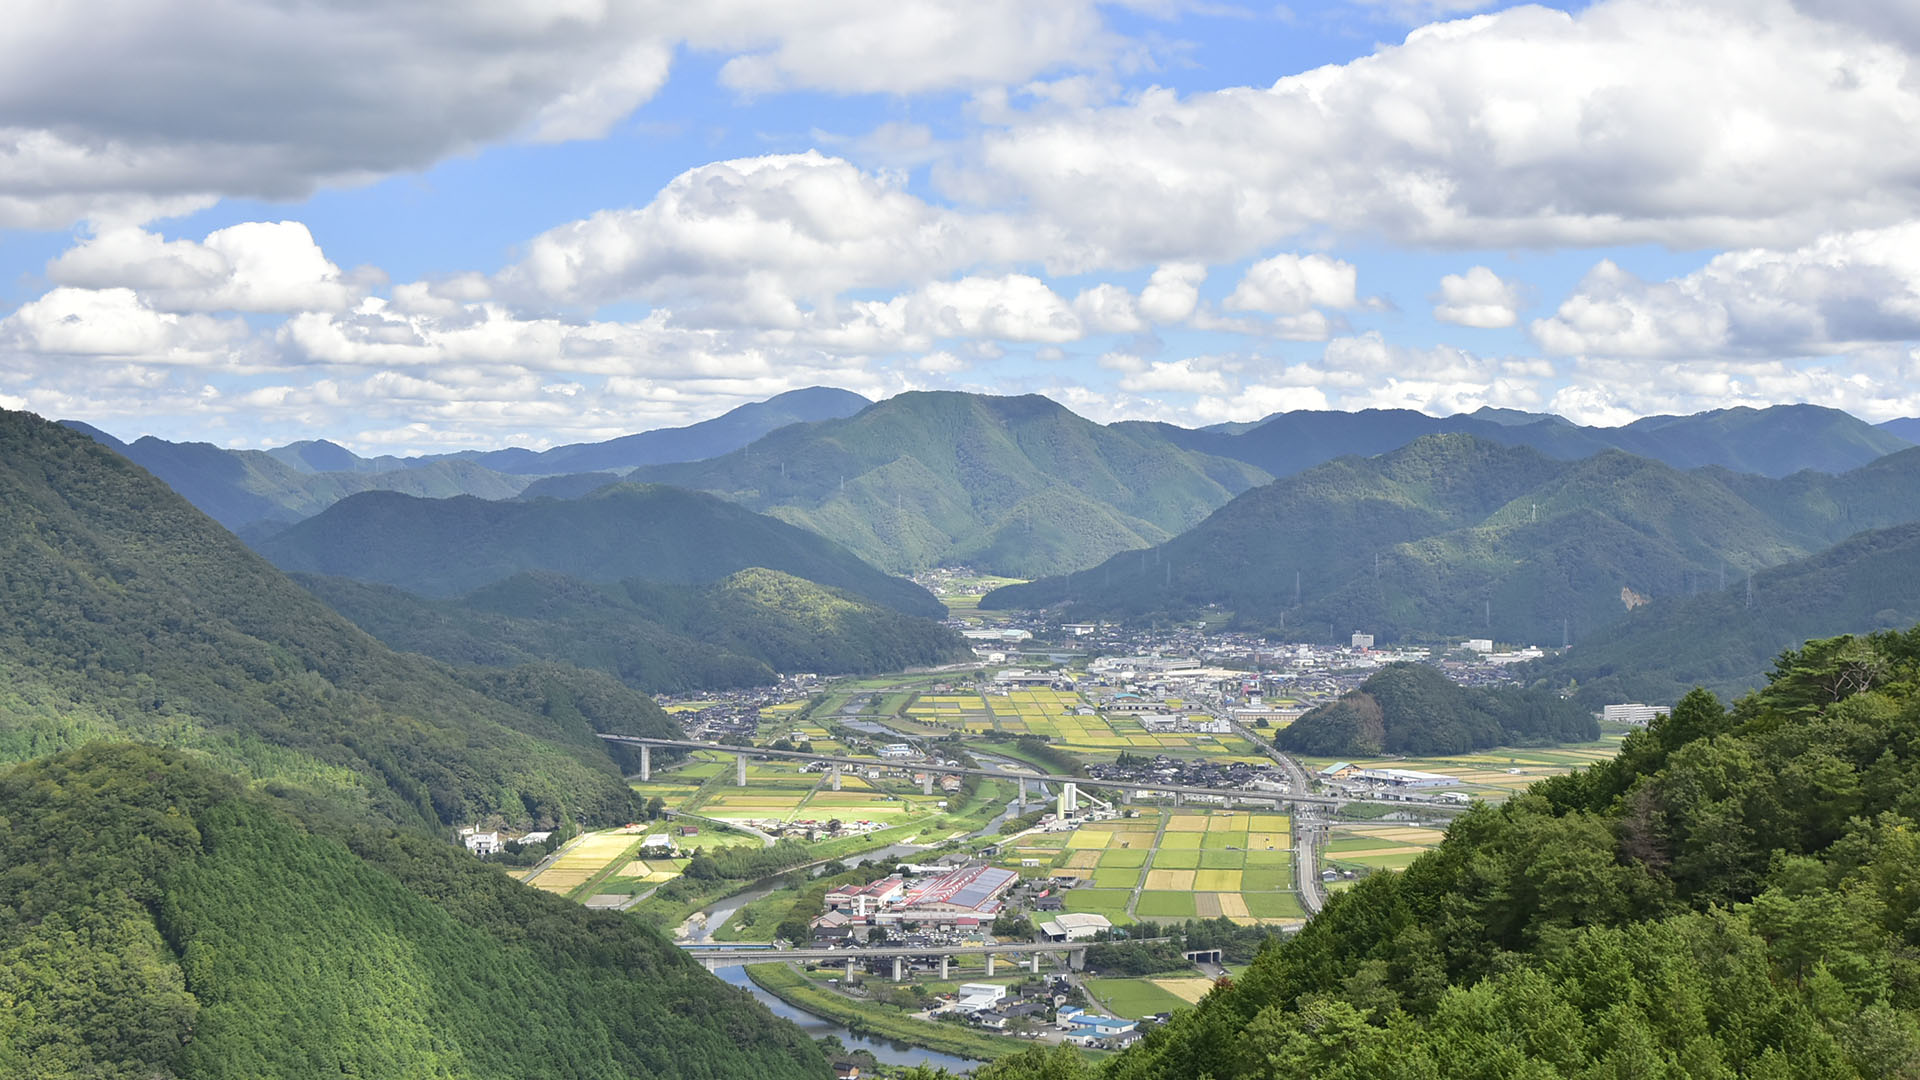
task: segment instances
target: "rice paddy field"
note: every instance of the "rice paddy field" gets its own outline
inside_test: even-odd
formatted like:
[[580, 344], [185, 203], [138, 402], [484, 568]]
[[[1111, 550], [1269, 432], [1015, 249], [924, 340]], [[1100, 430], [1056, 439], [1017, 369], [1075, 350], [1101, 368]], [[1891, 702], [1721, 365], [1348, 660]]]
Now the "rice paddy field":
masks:
[[1421, 855], [1439, 844], [1445, 832], [1437, 828], [1389, 823], [1336, 825], [1330, 830], [1323, 858], [1325, 865], [1336, 869], [1401, 870]]
[[[1352, 762], [1363, 768], [1395, 768], [1437, 773], [1458, 777], [1461, 784], [1445, 790], [1462, 791], [1490, 802], [1502, 801], [1538, 780], [1578, 770], [1616, 756], [1623, 734], [1609, 734], [1594, 742], [1546, 748], [1498, 748], [1471, 754], [1415, 758], [1391, 758]], [[1301, 758], [1311, 772], [1335, 763], [1332, 758]]]
[[1243, 925], [1287, 925], [1305, 917], [1293, 887], [1290, 821], [1286, 815], [1268, 812], [1147, 810], [1138, 818], [1089, 823], [1069, 833], [1035, 834], [1002, 848], [997, 863], [1031, 876], [1047, 875], [1078, 878], [1082, 883], [1064, 896], [1067, 910], [1103, 914], [1119, 925], [1136, 921], [1227, 917]]

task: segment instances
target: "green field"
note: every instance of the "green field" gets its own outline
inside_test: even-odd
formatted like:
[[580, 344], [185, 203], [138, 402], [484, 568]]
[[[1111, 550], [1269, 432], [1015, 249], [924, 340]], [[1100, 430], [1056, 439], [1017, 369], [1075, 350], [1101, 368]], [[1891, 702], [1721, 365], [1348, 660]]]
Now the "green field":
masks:
[[1147, 979], [1087, 978], [1087, 988], [1116, 1015], [1126, 1019], [1139, 1019], [1157, 1014], [1191, 1007], [1190, 1003]]

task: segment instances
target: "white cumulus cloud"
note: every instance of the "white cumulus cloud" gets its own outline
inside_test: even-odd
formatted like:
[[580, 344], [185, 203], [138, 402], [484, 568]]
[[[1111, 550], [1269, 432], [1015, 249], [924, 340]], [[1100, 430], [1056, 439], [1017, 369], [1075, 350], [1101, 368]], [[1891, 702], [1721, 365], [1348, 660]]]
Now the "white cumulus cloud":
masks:
[[1433, 315], [1438, 321], [1467, 327], [1487, 329], [1502, 328], [1514, 325], [1518, 321], [1519, 291], [1515, 283], [1505, 280], [1485, 266], [1474, 266], [1464, 274], [1450, 274], [1443, 277], [1440, 284], [1440, 302], [1434, 306]]

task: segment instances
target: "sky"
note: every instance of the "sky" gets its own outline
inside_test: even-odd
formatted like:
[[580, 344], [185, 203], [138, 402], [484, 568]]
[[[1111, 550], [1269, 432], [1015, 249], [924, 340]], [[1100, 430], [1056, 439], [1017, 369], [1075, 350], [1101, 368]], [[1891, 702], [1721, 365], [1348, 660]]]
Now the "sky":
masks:
[[311, 0], [15, 0], [0, 34], [0, 406], [90, 422], [110, 432], [251, 448], [325, 437], [368, 454], [566, 444], [691, 422], [790, 388], [834, 384], [877, 398], [917, 388], [1046, 394], [1088, 417], [1210, 424], [1297, 409], [1396, 407], [1446, 414], [1497, 405], [1612, 426], [1646, 415], [1806, 400], [1879, 421], [1920, 412], [1920, 5], [1871, 0], [1599, 0], [1556, 7], [1453, 0], [1046, 0]]

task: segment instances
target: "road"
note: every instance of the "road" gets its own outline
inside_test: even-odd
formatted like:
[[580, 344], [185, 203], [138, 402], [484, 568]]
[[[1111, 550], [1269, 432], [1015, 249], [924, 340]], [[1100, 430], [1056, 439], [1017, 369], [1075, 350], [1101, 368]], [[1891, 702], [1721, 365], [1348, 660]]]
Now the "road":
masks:
[[[1324, 908], [1325, 892], [1319, 873], [1318, 849], [1325, 836], [1325, 825], [1316, 809], [1306, 805], [1299, 805], [1291, 819], [1291, 829], [1294, 845], [1293, 858], [1297, 887], [1302, 906], [1310, 917]], [[1298, 761], [1274, 746], [1268, 738], [1230, 719], [1233, 729], [1277, 763], [1287, 773], [1289, 790], [1302, 793], [1311, 791], [1311, 779], [1306, 770]]]

